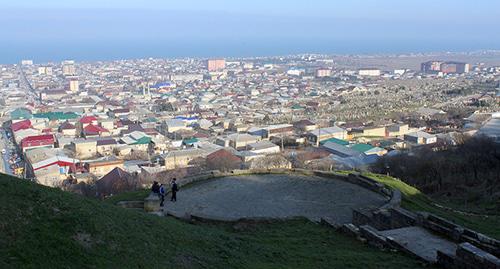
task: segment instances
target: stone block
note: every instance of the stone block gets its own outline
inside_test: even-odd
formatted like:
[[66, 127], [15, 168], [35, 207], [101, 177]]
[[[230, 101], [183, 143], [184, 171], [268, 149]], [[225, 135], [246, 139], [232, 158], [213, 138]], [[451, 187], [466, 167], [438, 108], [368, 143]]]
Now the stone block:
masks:
[[149, 196], [144, 199], [144, 210], [147, 212], [156, 212], [160, 211], [160, 199], [157, 194], [153, 193], [150, 193]]

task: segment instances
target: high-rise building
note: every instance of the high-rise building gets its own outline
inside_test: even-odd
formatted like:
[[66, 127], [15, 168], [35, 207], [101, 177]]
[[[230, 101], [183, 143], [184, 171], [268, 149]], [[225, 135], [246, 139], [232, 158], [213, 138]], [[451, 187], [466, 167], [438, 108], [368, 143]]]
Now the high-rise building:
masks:
[[224, 69], [226, 63], [224, 59], [211, 59], [207, 60], [207, 70], [210, 72], [219, 71]]
[[22, 60], [21, 63], [21, 65], [33, 65], [33, 60]]
[[316, 70], [316, 77], [320, 78], [324, 77], [328, 77], [331, 76], [332, 72], [330, 69], [322, 68]]
[[438, 61], [429, 61], [421, 64], [421, 71], [425, 73], [436, 73], [441, 71], [441, 64], [444, 62]]
[[466, 63], [458, 62], [446, 62], [441, 65], [441, 72], [446, 73], [457, 73], [459, 74], [468, 73], [470, 68], [470, 65]]
[[78, 92], [79, 88], [79, 82], [77, 78], [72, 78], [71, 80], [70, 78], [69, 87], [71, 92]]
[[459, 73], [457, 74], [468, 73], [470, 70], [470, 65], [466, 63], [460, 62], [449, 62], [433, 61], [429, 61], [421, 64], [421, 71], [424, 73], [436, 73], [441, 72], [449, 74], [450, 73]]
[[76, 69], [74, 63], [74, 61], [69, 61], [63, 61], [62, 64], [62, 69], [63, 75], [68, 76], [72, 76], [76, 75]]
[[48, 66], [41, 66], [43, 67], [38, 67], [38, 74], [41, 75], [50, 75], [48, 76], [52, 75], [52, 67]]

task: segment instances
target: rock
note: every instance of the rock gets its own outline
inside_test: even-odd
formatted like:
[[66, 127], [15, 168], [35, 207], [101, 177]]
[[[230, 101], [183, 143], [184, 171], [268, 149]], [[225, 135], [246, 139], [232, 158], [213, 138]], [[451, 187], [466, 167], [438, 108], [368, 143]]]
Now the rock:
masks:
[[150, 193], [149, 196], [144, 199], [144, 210], [147, 212], [156, 212], [160, 211], [160, 200], [157, 194], [153, 193]]

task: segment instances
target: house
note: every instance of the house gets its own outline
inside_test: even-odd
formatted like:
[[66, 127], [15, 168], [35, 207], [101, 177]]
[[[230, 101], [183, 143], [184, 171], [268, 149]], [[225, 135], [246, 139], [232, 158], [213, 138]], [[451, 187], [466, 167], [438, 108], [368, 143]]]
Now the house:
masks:
[[25, 108], [18, 108], [10, 112], [10, 118], [13, 120], [19, 120], [30, 119], [32, 118], [32, 114], [31, 111]]
[[265, 140], [266, 141], [259, 141], [254, 143], [248, 144], [247, 149], [251, 152], [258, 154], [272, 154], [279, 153], [281, 148], [277, 145], [269, 141]]
[[275, 136], [284, 136], [293, 134], [294, 130], [294, 129], [293, 125], [289, 124], [280, 124], [276, 125], [273, 125], [263, 128], [263, 138], [267, 138]]
[[349, 147], [332, 142], [327, 142], [321, 146], [323, 148], [328, 151], [332, 154], [342, 158], [353, 157], [358, 157], [363, 154], [363, 153]]
[[344, 129], [337, 126], [332, 126], [334, 127], [320, 128], [319, 128], [308, 133], [307, 136], [308, 140], [312, 143], [314, 143], [318, 145], [320, 141], [321, 141], [332, 138], [342, 139], [346, 139], [347, 137], [347, 131]]
[[478, 131], [476, 135], [483, 135], [491, 138], [492, 139], [496, 142], [500, 142], [500, 112], [495, 112], [497, 113], [493, 113], [491, 119], [488, 120]]
[[18, 121], [17, 122], [13, 122], [10, 127], [12, 132], [16, 132], [22, 130], [28, 129], [32, 127], [31, 121], [28, 119], [24, 120]]
[[77, 137], [77, 131], [76, 126], [68, 121], [64, 121], [60, 126], [59, 125], [58, 132], [63, 134], [65, 136]]
[[96, 142], [96, 150], [100, 155], [105, 156], [112, 155], [113, 153], [113, 151], [118, 145], [117, 141], [113, 138], [105, 138], [101, 139], [98, 139]]
[[318, 128], [318, 125], [313, 122], [309, 120], [305, 119], [306, 120], [301, 120], [294, 123], [293, 124], [294, 127], [299, 130], [303, 132], [309, 132], [314, 130]]
[[206, 153], [202, 150], [195, 148], [191, 148], [182, 150], [174, 151], [170, 151], [164, 156], [165, 166], [168, 170], [172, 169], [188, 167], [193, 160], [204, 157]]
[[27, 152], [26, 151], [31, 149], [43, 147], [44, 148], [54, 148], [55, 146], [56, 140], [54, 135], [52, 134], [45, 134], [43, 135], [29, 136], [22, 139], [21, 144], [21, 148], [23, 152]]
[[404, 135], [404, 140], [411, 143], [419, 145], [428, 144], [432, 144], [437, 142], [437, 137], [436, 135], [432, 135], [422, 131], [419, 131], [410, 133]]
[[409, 132], [409, 125], [407, 124], [395, 124], [386, 127], [386, 136], [389, 137], [403, 136]]
[[107, 130], [107, 129], [97, 125], [90, 124], [86, 126], [83, 129], [82, 133], [83, 137], [87, 138], [92, 137], [96, 137], [109, 136], [110, 134], [109, 130]]
[[138, 180], [131, 174], [125, 171], [119, 167], [115, 167], [115, 168], [96, 181], [96, 185], [97, 195], [100, 197], [106, 197], [128, 191], [135, 190], [138, 186]]
[[237, 169], [241, 167], [242, 162], [240, 158], [235, 155], [231, 152], [225, 149], [220, 149], [206, 156], [206, 162], [208, 169], [213, 170], [227, 171]]
[[23, 129], [13, 133], [13, 136], [15, 141], [17, 145], [20, 145], [22, 140], [27, 137], [31, 136], [35, 136], [40, 134], [40, 131], [32, 128], [28, 128], [30, 129]]
[[[234, 134], [228, 135], [227, 139], [229, 140], [229, 144], [228, 146], [232, 147], [238, 150], [242, 149], [246, 149], [248, 144], [255, 143], [261, 140], [261, 137], [247, 134], [241, 134], [238, 133]], [[218, 143], [216, 144], [226, 147], [225, 143], [222, 145]]]
[[186, 127], [186, 123], [183, 120], [179, 119], [170, 119], [165, 121], [164, 126], [165, 131], [169, 133], [173, 133], [182, 130], [191, 129]]
[[95, 175], [99, 177], [104, 175], [108, 173], [112, 170], [117, 167], [123, 169], [124, 161], [113, 156], [109, 156], [111, 157], [106, 157], [101, 159], [95, 160], [90, 161], [85, 163], [85, 167], [88, 172]]
[[147, 151], [151, 142], [152, 142], [152, 138], [144, 133], [144, 132], [139, 131], [135, 131], [126, 136], [121, 138], [120, 140], [125, 144], [136, 150], [143, 151]]
[[94, 116], [84, 116], [77, 122], [80, 124], [81, 128], [82, 129], [89, 125], [96, 125], [98, 123], [98, 119]]
[[75, 153], [75, 155], [79, 158], [90, 158], [96, 156], [97, 152], [97, 141], [93, 140], [85, 140], [81, 139], [83, 140], [75, 140], [71, 142], [71, 147]]
[[54, 187], [60, 186], [63, 180], [67, 179], [70, 169], [80, 162], [79, 160], [67, 157], [65, 153], [60, 149], [38, 148], [26, 152], [25, 155], [27, 172], [25, 174], [29, 177], [34, 176], [37, 183], [47, 186]]
[[376, 154], [374, 155], [382, 156], [386, 154], [387, 152], [387, 150], [383, 148], [377, 147], [367, 144], [354, 144], [348, 147], [350, 148], [366, 155], [371, 155]]

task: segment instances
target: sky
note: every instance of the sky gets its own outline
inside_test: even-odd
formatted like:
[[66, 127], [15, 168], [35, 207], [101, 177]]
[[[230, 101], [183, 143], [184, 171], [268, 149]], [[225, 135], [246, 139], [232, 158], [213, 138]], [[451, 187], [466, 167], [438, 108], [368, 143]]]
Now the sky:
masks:
[[41, 62], [69, 59], [82, 60], [102, 60], [153, 57], [228, 57], [282, 55], [297, 53], [329, 53], [336, 54], [426, 52], [431, 51], [469, 51], [483, 49], [500, 49], [500, 1], [492, 0], [352, 0], [348, 1], [304, 0], [273, 1], [269, 0], [236, 1], [220, 0], [135, 0], [65, 0], [0, 0], [0, 63], [12, 63], [28, 58]]

